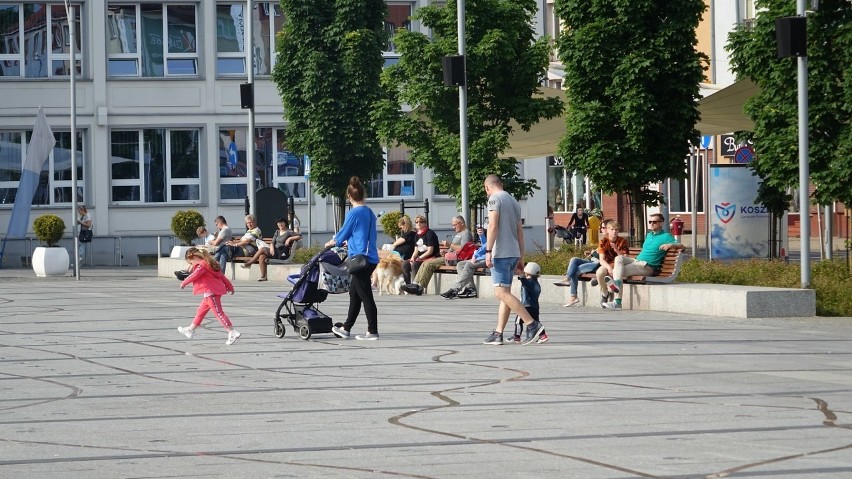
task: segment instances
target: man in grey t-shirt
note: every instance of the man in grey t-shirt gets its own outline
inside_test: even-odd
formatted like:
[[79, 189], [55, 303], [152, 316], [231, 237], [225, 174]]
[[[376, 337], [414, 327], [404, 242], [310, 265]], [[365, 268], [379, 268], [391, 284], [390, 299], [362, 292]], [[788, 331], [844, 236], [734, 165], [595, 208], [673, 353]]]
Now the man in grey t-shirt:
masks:
[[219, 263], [221, 271], [224, 275], [228, 259], [228, 249], [226, 243], [231, 240], [232, 235], [232, 231], [228, 225], [224, 217], [220, 215], [215, 218], [214, 222], [218, 229], [219, 230], [214, 240], [210, 241], [210, 245], [217, 247], [214, 254], [215, 258]]
[[523, 344], [530, 344], [534, 342], [543, 342], [547, 336], [543, 334], [545, 329], [539, 321], [534, 320], [518, 298], [511, 293], [511, 285], [514, 273], [523, 271], [524, 240], [520, 206], [516, 199], [504, 190], [502, 182], [498, 176], [491, 174], [485, 180], [484, 185], [486, 193], [489, 197], [488, 204], [488, 223], [486, 253], [485, 259], [487, 267], [491, 268], [491, 275], [496, 297], [499, 301], [497, 327], [484, 342], [484, 344], [503, 345], [503, 331], [508, 321], [510, 311], [515, 312], [524, 322], [527, 332]]

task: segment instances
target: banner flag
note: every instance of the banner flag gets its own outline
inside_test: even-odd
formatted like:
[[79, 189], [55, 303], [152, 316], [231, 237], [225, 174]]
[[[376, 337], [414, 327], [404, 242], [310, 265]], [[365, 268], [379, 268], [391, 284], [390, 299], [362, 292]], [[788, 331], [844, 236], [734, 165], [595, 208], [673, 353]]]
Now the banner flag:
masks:
[[32, 203], [38, 184], [41, 171], [44, 164], [55, 145], [55, 138], [41, 107], [39, 107], [38, 113], [31, 140], [26, 151], [26, 158], [23, 164], [21, 179], [18, 188], [7, 232], [7, 238], [24, 238], [27, 232]]

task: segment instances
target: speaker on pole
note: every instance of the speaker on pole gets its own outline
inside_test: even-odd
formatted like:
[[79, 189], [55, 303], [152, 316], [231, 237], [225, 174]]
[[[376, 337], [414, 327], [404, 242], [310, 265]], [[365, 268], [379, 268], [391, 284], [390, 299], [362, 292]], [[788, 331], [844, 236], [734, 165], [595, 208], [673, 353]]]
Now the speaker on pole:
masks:
[[254, 105], [253, 84], [251, 83], [244, 83], [240, 85], [241, 109], [253, 109]]
[[784, 17], [776, 19], [776, 31], [777, 53], [778, 58], [797, 57], [802, 57], [807, 56], [807, 39], [806, 18], [803, 16], [794, 16], [790, 17]]
[[446, 56], [442, 58], [443, 75], [444, 85], [447, 86], [465, 86], [465, 57], [462, 55], [455, 55], [453, 56]]

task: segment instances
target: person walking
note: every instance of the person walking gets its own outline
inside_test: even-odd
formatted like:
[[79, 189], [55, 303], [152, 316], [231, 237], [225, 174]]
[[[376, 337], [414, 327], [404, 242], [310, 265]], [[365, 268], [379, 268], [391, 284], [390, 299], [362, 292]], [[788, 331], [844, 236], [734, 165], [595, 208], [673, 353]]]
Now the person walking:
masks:
[[367, 333], [355, 337], [359, 340], [378, 340], [377, 310], [371, 286], [371, 276], [379, 261], [376, 243], [376, 217], [372, 210], [365, 204], [365, 188], [358, 177], [352, 176], [347, 189], [347, 196], [352, 206], [345, 219], [341, 228], [333, 238], [326, 243], [325, 247], [342, 246], [345, 241], [349, 255], [363, 254], [366, 258], [366, 266], [351, 274], [350, 291], [349, 289], [350, 300], [347, 318], [342, 327], [334, 326], [331, 331], [340, 339], [348, 339], [352, 328], [363, 306], [367, 321]]
[[[78, 211], [79, 217], [77, 222], [81, 230], [92, 230], [93, 226], [93, 220], [86, 207], [82, 204], [78, 206]], [[87, 252], [87, 248], [88, 242], [79, 241], [79, 256], [78, 260], [80, 265], [83, 265]]]
[[191, 264], [191, 274], [179, 284], [182, 290], [188, 285], [193, 284], [193, 295], [203, 295], [202, 301], [198, 308], [194, 319], [191, 325], [187, 327], [178, 327], [178, 332], [191, 339], [195, 331], [201, 324], [208, 311], [212, 310], [221, 324], [228, 333], [228, 337], [225, 344], [230, 346], [242, 335], [233, 326], [230, 320], [223, 310], [220, 297], [226, 293], [234, 294], [234, 286], [221, 271], [218, 262], [205, 250], [192, 247], [188, 250], [185, 256], [186, 261]]
[[491, 276], [496, 297], [499, 301], [497, 327], [485, 340], [484, 344], [503, 345], [503, 331], [509, 319], [510, 312], [517, 314], [526, 326], [526, 338], [523, 342], [524, 346], [536, 342], [544, 332], [544, 328], [540, 321], [534, 319], [520, 301], [511, 291], [513, 273], [523, 274], [523, 266], [524, 240], [521, 217], [521, 209], [517, 200], [504, 190], [502, 182], [497, 175], [491, 174], [484, 181], [485, 192], [488, 196], [488, 222], [486, 256], [486, 266], [491, 269]]

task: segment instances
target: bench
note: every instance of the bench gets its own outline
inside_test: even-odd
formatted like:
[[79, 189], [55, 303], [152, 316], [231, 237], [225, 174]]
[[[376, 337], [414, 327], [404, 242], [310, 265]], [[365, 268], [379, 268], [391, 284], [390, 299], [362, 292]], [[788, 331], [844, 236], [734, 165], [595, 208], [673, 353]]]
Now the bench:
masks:
[[[655, 283], [662, 284], [671, 283], [675, 281], [680, 271], [684, 256], [681, 249], [672, 248], [667, 251], [662, 263], [659, 274], [652, 276], [635, 275], [623, 278], [623, 283], [630, 284], [640, 284]], [[595, 273], [583, 273], [577, 277], [581, 281], [589, 281], [595, 278]], [[634, 259], [641, 250], [640, 248], [629, 248], [629, 256]]]
[[[231, 268], [231, 279], [235, 279], [235, 268], [238, 263], [245, 263], [253, 258], [250, 256], [236, 256], [230, 258]], [[263, 238], [263, 240], [266, 244], [271, 246], [272, 238]], [[238, 240], [242, 238], [242, 236], [233, 236], [231, 240]]]
[[[433, 283], [435, 286], [437, 295], [441, 293], [441, 275], [446, 274], [457, 274], [457, 269], [455, 265], [442, 265], [435, 271]], [[482, 266], [475, 269], [474, 276], [490, 276], [490, 269], [484, 266]]]

